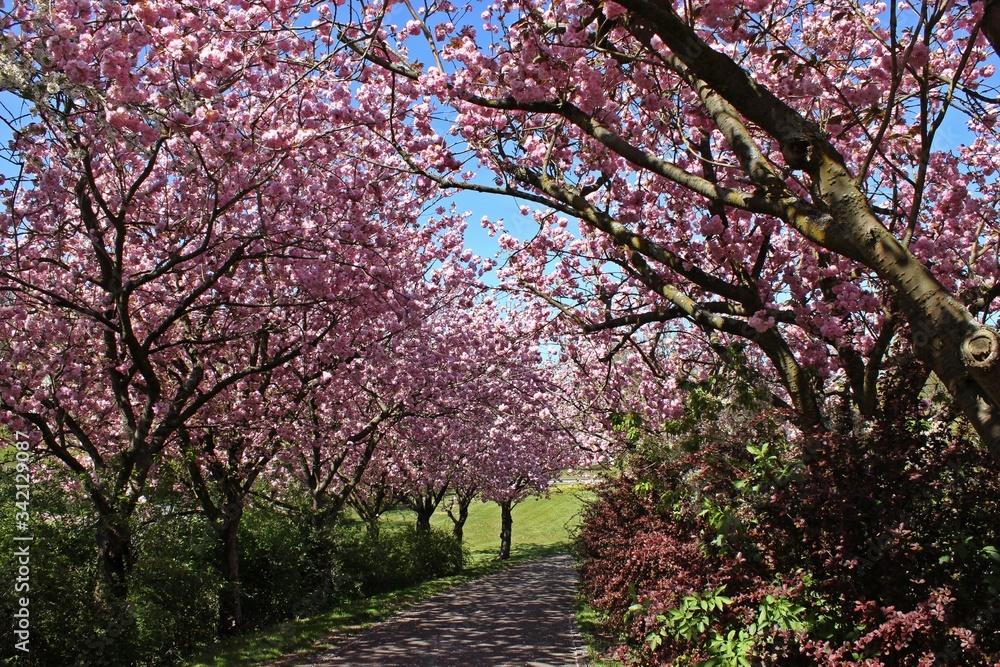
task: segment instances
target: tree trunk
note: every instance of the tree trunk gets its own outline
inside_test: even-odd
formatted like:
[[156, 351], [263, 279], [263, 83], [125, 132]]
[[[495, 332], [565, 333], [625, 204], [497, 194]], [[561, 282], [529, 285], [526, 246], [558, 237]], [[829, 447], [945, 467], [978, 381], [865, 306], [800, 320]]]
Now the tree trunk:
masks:
[[994, 458], [1000, 459], [1000, 368], [998, 361], [998, 339], [995, 331], [979, 324], [966, 308], [949, 294], [930, 272], [871, 214], [866, 201], [854, 185], [843, 165], [824, 153], [815, 177], [827, 197], [841, 230], [856, 239], [864, 257], [864, 263], [893, 285], [897, 293], [911, 329], [911, 343], [918, 357], [934, 372], [947, 388], [958, 406], [979, 434]]
[[224, 577], [224, 582], [219, 601], [219, 626], [220, 634], [236, 634], [242, 630], [244, 623], [242, 605], [242, 595], [239, 565], [239, 547], [238, 534], [243, 512], [242, 504], [230, 503], [224, 509], [225, 516], [215, 529], [219, 543], [221, 559], [220, 563]]
[[365, 525], [367, 534], [370, 539], [377, 540], [380, 533], [380, 516], [389, 504], [391, 495], [386, 484], [386, 474], [383, 473], [378, 482], [370, 485], [368, 495], [360, 497], [353, 493], [348, 499], [348, 503], [357, 513]]
[[128, 576], [132, 563], [131, 531], [128, 519], [117, 514], [102, 514], [98, 519], [97, 532], [98, 558], [104, 582], [110, 594], [118, 600], [126, 599], [128, 592]]
[[457, 518], [450, 509], [448, 513], [453, 522], [453, 534], [459, 543], [463, 542], [464, 534], [464, 525], [468, 519], [469, 511], [469, 507], [473, 498], [472, 496], [467, 497], [459, 496], [457, 500], [457, 507], [458, 511]]
[[331, 570], [332, 556], [330, 541], [326, 531], [329, 520], [325, 506], [314, 498], [314, 502], [309, 515], [310, 537], [308, 548], [309, 565], [314, 569], [316, 589], [315, 593], [324, 603], [332, 597], [334, 590], [334, 584]]
[[[384, 508], [382, 503], [369, 503], [353, 500], [348, 503], [355, 511], [360, 519], [364, 523], [367, 535], [373, 539], [377, 539], [380, 532], [380, 517]], [[315, 530], [319, 530], [322, 526], [315, 526]]]
[[505, 560], [510, 557], [512, 537], [512, 501], [506, 501], [498, 503], [501, 509], [501, 524], [499, 560]]
[[430, 520], [439, 505], [447, 492], [447, 484], [436, 491], [429, 488], [418, 494], [410, 497], [405, 503], [417, 513], [416, 526], [417, 530], [423, 532], [430, 532]]
[[417, 507], [416, 512], [417, 516], [416, 521], [416, 529], [421, 532], [430, 532], [430, 520], [435, 508], [422, 504]]

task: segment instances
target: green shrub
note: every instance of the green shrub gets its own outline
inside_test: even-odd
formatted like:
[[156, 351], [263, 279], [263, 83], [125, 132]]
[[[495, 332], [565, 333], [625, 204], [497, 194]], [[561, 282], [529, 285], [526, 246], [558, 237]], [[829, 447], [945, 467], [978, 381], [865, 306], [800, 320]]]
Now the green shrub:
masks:
[[136, 621], [135, 632], [139, 645], [143, 647], [143, 659], [150, 665], [169, 665], [191, 650], [214, 641], [218, 619], [218, 595], [220, 577], [215, 566], [212, 533], [201, 516], [178, 516], [152, 523], [138, 533], [136, 561], [130, 585], [130, 602]]
[[314, 532], [303, 518], [268, 506], [249, 507], [244, 516], [240, 533], [240, 562], [241, 582], [244, 594], [243, 609], [246, 626], [251, 629], [285, 618], [304, 615], [324, 608], [352, 595], [356, 586], [344, 578], [339, 564], [333, 555], [333, 542], [336, 538], [336, 531]]
[[437, 529], [418, 530], [411, 526], [383, 530], [376, 539], [357, 531], [355, 539], [343, 541], [339, 546], [338, 555], [348, 577], [360, 582], [361, 593], [368, 595], [395, 590], [431, 579], [457, 574], [463, 568], [465, 556], [460, 542], [449, 532]]
[[[44, 462], [35, 462], [36, 482], [31, 486], [30, 607], [30, 653], [16, 652], [10, 623], [0, 624], [0, 664], [22, 667], [152, 667], [172, 664], [185, 651], [213, 640], [217, 618], [217, 576], [213, 566], [211, 533], [200, 517], [171, 514], [169, 505], [145, 504], [133, 522], [135, 564], [129, 579], [129, 597], [124, 603], [106, 596], [97, 564], [94, 515], [86, 498], [72, 489], [62, 475], [42, 476]], [[17, 562], [12, 548], [0, 548], [0, 614], [10, 619], [22, 594], [13, 589]], [[0, 482], [0, 542], [11, 546], [15, 525], [11, 475], [4, 475]]]
[[[98, 566], [95, 527], [97, 518], [87, 498], [61, 470], [46, 470], [45, 461], [32, 462], [36, 480], [31, 489], [30, 598], [30, 653], [16, 652], [12, 623], [0, 623], [0, 667], [164, 667], [217, 640], [221, 578], [216, 537], [204, 518], [181, 508], [170, 484], [161, 493], [152, 489], [132, 520], [134, 564], [129, 576], [129, 598], [123, 602], [107, 596]], [[289, 617], [310, 614], [359, 595], [383, 592], [460, 571], [464, 553], [451, 534], [438, 530], [420, 534], [412, 528], [385, 531], [381, 540], [370, 540], [355, 526], [345, 524], [317, 533], [305, 518], [268, 505], [253, 505], [246, 510], [240, 532], [241, 570], [246, 628], [250, 631]], [[24, 592], [14, 591], [17, 557], [12, 547], [15, 532], [14, 478], [5, 467], [0, 478], [0, 544], [8, 545], [0, 550], [0, 616], [10, 620]]]
[[[7, 620], [11, 619], [20, 596], [29, 597], [30, 628], [29, 653], [15, 651], [12, 623], [4, 622], [0, 628], [2, 664], [19, 666], [72, 665], [88, 641], [98, 636], [107, 620], [106, 607], [93, 599], [98, 577], [96, 569], [96, 548], [91, 527], [77, 517], [65, 517], [44, 521], [32, 521], [30, 534], [34, 538], [30, 545], [30, 589], [27, 593], [14, 591], [15, 573], [18, 567], [13, 548], [14, 525], [12, 507], [4, 502], [0, 517], [0, 540], [4, 546], [0, 551], [0, 581], [4, 582], [0, 599], [0, 616]], [[40, 494], [33, 494], [31, 508], [34, 513], [50, 510], [48, 499]], [[9, 498], [9, 485], [0, 483], [0, 493]], [[66, 525], [59, 524], [60, 520], [68, 520]]]

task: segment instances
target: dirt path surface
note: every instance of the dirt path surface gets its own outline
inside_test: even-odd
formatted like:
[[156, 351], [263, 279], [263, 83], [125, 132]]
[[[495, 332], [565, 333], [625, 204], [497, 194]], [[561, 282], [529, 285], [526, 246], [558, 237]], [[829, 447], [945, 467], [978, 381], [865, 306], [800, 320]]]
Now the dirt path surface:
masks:
[[414, 605], [298, 667], [578, 667], [586, 664], [586, 652], [577, 630], [574, 612], [576, 589], [576, 576], [569, 556], [556, 556], [533, 561], [451, 589]]

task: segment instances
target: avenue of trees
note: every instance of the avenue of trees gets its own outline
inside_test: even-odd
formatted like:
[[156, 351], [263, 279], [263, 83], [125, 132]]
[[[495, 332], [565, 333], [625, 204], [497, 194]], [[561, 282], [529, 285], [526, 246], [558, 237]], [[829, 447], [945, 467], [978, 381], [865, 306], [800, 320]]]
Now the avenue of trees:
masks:
[[[498, 502], [505, 517], [500, 556], [510, 555], [510, 507], [570, 466], [617, 460], [621, 471], [604, 485], [581, 538], [585, 589], [622, 639], [620, 654], [644, 664], [899, 664], [995, 664], [998, 610], [997, 464], [1000, 448], [998, 171], [997, 6], [991, 2], [537, 0], [306, 3], [289, 0], [104, 2], [57, 0], [2, 7], [0, 70], [3, 118], [11, 133], [0, 223], [0, 405], [3, 427], [31, 440], [35, 478], [84, 503], [99, 576], [88, 594], [126, 612], [151, 556], [137, 529], [180, 530], [182, 516], [198, 516], [210, 537], [218, 631], [244, 630], [242, 535], [266, 535], [243, 519], [257, 503], [296, 518], [320, 599], [336, 588], [337, 521], [350, 507], [377, 540], [381, 511], [399, 505], [414, 509], [419, 533], [444, 502], [458, 539], [472, 499]], [[463, 246], [468, 217], [447, 201], [460, 190], [517, 200], [535, 228], [516, 237], [508, 220], [482, 219], [504, 252], [495, 289], [482, 282], [494, 265]], [[645, 541], [625, 567], [630, 531], [641, 528]], [[897, 580], [876, 575], [889, 559], [900, 564]]]
[[[186, 591], [180, 607], [216, 596], [219, 633], [245, 630], [245, 575], [261, 576], [241, 563], [241, 536], [261, 537], [242, 524], [251, 504], [270, 503], [300, 524], [320, 597], [336, 589], [337, 522], [360, 485], [382, 472], [395, 497], [414, 503], [421, 518], [461, 482], [461, 492], [509, 505], [542, 489], [574, 460], [571, 406], [555, 400], [553, 366], [532, 326], [490, 297], [480, 279], [489, 264], [463, 247], [464, 216], [440, 207], [437, 185], [402, 174], [403, 160], [389, 158], [371, 130], [382, 111], [358, 103], [351, 52], [323, 56], [318, 34], [300, 34], [293, 26], [299, 7], [161, 4], [17, 4], [3, 12], [2, 78], [11, 140], [4, 195], [2, 263], [0, 267], [0, 394], [7, 444], [31, 442], [33, 486], [54, 486], [87, 509], [58, 513], [40, 499], [35, 510], [73, 533], [89, 532], [99, 578], [79, 591], [80, 616], [110, 614], [122, 650], [96, 659], [106, 664], [140, 660], [125, 649], [157, 622], [145, 605], [166, 609], [147, 579], [159, 558], [147, 526], [162, 523], [169, 533], [197, 515], [208, 530], [217, 580]], [[33, 659], [65, 664], [88, 651], [52, 648], [39, 639]], [[149, 642], [140, 659], [163, 659], [163, 647]], [[41, 615], [35, 633], [50, 636], [57, 626]], [[85, 618], [62, 629], [69, 637], [95, 619]], [[500, 556], [510, 555], [509, 521]], [[38, 610], [47, 592], [35, 590]]]

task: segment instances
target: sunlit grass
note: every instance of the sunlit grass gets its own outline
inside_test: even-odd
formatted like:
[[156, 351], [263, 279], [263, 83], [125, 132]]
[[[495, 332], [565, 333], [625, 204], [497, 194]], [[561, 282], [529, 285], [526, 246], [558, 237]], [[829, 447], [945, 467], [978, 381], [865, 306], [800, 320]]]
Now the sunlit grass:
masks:
[[[579, 525], [583, 503], [593, 495], [586, 487], [566, 485], [555, 488], [547, 497], [529, 498], [514, 506], [512, 510], [512, 558], [522, 558], [545, 554], [569, 551], [574, 531]], [[481, 561], [495, 558], [499, 551], [500, 533], [500, 508], [496, 503], [476, 501], [470, 506], [468, 519], [464, 529], [463, 543], [470, 555], [470, 565]], [[413, 521], [415, 517], [411, 511], [401, 510], [388, 513], [382, 518], [389, 524]], [[431, 519], [432, 526], [445, 530], [451, 531], [454, 524], [441, 507]]]

